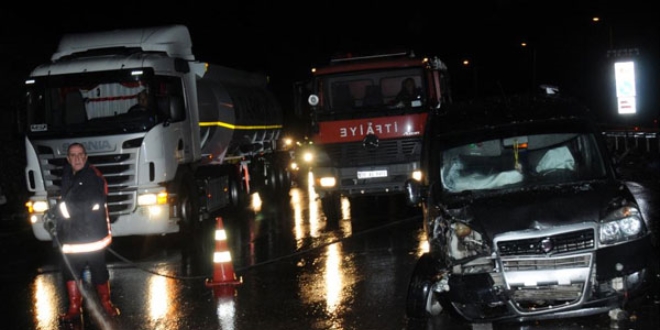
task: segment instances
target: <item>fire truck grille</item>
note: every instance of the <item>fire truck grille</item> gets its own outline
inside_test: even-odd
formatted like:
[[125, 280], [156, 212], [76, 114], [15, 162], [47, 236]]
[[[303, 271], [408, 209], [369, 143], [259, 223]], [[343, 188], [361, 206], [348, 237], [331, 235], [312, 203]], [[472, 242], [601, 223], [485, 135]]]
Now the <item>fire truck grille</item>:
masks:
[[421, 142], [419, 138], [410, 138], [408, 139], [399, 139], [381, 140], [377, 148], [373, 150], [369, 150], [364, 147], [361, 142], [334, 144], [326, 145], [325, 150], [332, 161], [334, 166], [344, 167], [363, 166], [377, 165], [398, 163], [416, 161], [420, 157]]

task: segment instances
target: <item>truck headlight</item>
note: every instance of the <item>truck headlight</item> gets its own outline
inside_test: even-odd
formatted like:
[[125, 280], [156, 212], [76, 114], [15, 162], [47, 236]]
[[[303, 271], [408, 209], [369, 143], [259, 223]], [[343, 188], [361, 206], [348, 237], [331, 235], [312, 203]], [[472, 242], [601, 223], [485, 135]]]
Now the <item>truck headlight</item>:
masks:
[[42, 213], [49, 209], [48, 204], [46, 201], [32, 201], [25, 204], [28, 209], [29, 213]]
[[609, 245], [627, 241], [639, 237], [645, 233], [645, 227], [641, 215], [638, 209], [634, 207], [623, 207], [611, 213], [603, 219], [600, 225], [599, 236], [601, 244]]
[[165, 192], [161, 192], [157, 194], [153, 193], [151, 193], [143, 194], [138, 196], [137, 203], [140, 206], [158, 205], [162, 205], [167, 203], [167, 193]]

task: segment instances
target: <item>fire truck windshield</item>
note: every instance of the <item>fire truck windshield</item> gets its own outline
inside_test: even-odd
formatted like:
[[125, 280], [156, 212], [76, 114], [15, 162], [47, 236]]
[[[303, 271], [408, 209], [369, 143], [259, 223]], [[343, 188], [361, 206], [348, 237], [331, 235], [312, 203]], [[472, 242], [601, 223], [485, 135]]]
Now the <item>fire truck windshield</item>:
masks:
[[427, 87], [425, 82], [422, 69], [414, 67], [414, 69], [370, 71], [366, 71], [362, 74], [338, 75], [331, 75], [320, 78], [317, 82], [321, 97], [319, 112], [324, 113], [368, 112], [375, 110], [400, 108], [412, 109], [421, 107], [426, 104], [425, 91]]

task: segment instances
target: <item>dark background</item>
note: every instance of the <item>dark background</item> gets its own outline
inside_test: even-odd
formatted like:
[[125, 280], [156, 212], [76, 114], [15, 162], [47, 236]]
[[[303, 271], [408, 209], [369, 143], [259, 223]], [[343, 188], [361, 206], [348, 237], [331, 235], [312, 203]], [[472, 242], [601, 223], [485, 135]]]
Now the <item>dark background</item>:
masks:
[[[327, 62], [331, 55], [413, 50], [419, 55], [439, 56], [449, 68], [454, 101], [491, 95], [535, 91], [540, 84], [557, 85], [562, 93], [572, 96], [585, 103], [602, 122], [625, 126], [657, 127], [659, 108], [660, 11], [652, 1], [540, 1], [506, 0], [484, 1], [348, 1], [344, 0], [296, 2], [277, 1], [190, 1], [81, 2], [77, 1], [5, 3], [0, 4], [0, 95], [3, 118], [0, 122], [3, 154], [0, 169], [0, 184], [14, 195], [20, 195], [23, 188], [23, 146], [18, 113], [21, 108], [23, 82], [35, 66], [50, 59], [62, 34], [67, 33], [171, 24], [183, 24], [189, 27], [197, 60], [266, 73], [271, 77], [272, 86], [288, 113], [292, 115], [292, 84], [307, 77], [310, 68]], [[616, 112], [613, 67], [614, 60], [626, 58], [612, 56], [612, 50], [634, 49], [637, 68], [638, 111], [636, 115], [621, 117]], [[595, 15], [602, 18], [597, 24], [590, 19]], [[468, 66], [461, 62], [466, 59], [471, 62]]]

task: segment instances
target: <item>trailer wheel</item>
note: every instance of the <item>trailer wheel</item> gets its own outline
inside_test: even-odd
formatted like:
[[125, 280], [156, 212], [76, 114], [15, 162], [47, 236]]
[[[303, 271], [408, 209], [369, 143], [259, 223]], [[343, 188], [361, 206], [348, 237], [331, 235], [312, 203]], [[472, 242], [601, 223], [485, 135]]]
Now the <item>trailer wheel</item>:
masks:
[[335, 222], [341, 220], [341, 194], [338, 192], [327, 192], [325, 196], [321, 198], [322, 208], [325, 215], [326, 215], [327, 221], [331, 222]]
[[287, 169], [286, 167], [279, 167], [278, 169], [279, 173], [278, 180], [278, 184], [279, 190], [283, 192], [284, 193], [288, 193], [291, 187], [291, 177], [290, 173]]
[[271, 167], [267, 167], [267, 181], [265, 185], [268, 191], [272, 193], [276, 193], [277, 192], [278, 180], [278, 168], [275, 166], [269, 166]]
[[410, 280], [407, 294], [406, 309], [407, 315], [412, 318], [427, 318], [439, 315], [443, 310], [443, 306], [437, 296], [432, 290], [433, 283], [432, 278], [436, 273], [436, 269], [434, 261], [429, 253], [424, 253], [418, 260]]
[[248, 198], [246, 188], [243, 182], [243, 177], [240, 170], [232, 170], [229, 176], [229, 183], [228, 181], [229, 188], [229, 192], [230, 204], [232, 208], [237, 209], [244, 207], [247, 203]]

